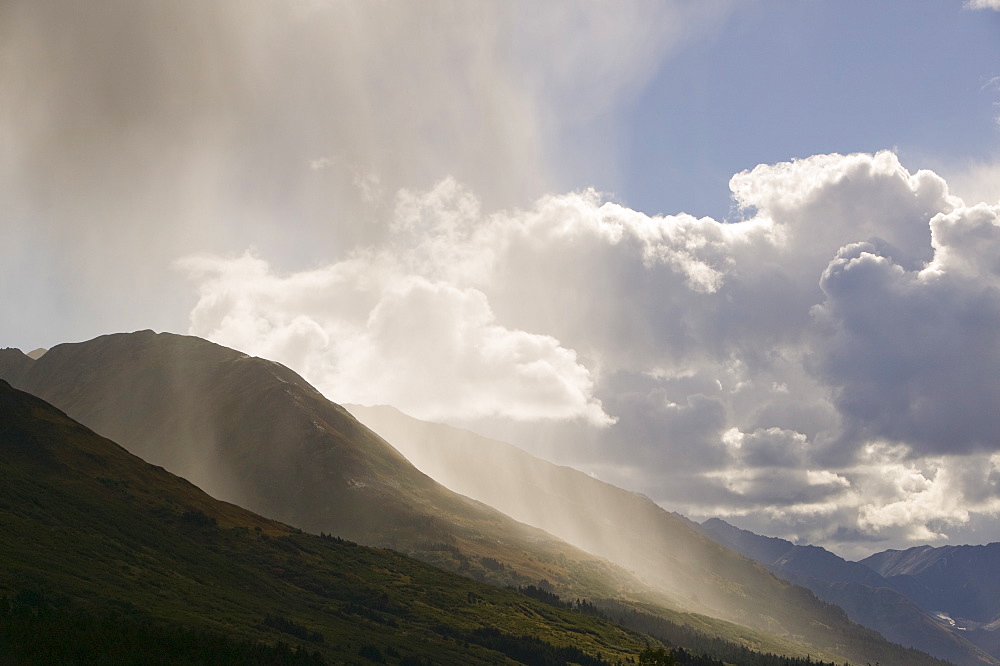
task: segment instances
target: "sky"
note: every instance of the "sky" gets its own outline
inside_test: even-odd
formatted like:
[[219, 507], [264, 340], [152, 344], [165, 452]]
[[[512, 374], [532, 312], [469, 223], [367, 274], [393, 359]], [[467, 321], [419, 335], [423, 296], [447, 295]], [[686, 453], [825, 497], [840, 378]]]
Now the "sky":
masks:
[[0, 345], [29, 349], [147, 328], [198, 335], [291, 366], [336, 402], [393, 405], [416, 417], [467, 427], [638, 492], [695, 519], [717, 516], [756, 532], [824, 546], [853, 559], [887, 548], [1000, 541], [1000, 221], [1000, 3], [995, 0], [737, 0], [638, 2], [349, 2], [314, 0], [201, 0], [197, 2], [1, 0], [0, 10]]

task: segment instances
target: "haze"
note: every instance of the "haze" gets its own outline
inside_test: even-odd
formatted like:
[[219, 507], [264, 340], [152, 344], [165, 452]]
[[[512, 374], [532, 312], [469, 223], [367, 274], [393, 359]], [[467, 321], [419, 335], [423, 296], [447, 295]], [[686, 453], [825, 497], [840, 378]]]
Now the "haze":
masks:
[[0, 285], [6, 314], [0, 321], [0, 344], [27, 350], [140, 328], [187, 332], [289, 365], [336, 402], [392, 405], [416, 417], [466, 427], [637, 492], [695, 519], [716, 516], [756, 532], [822, 545], [852, 558], [894, 546], [1000, 541], [1000, 346], [1000, 57], [1000, 5], [995, 0], [846, 3], [836, 1], [453, 3], [38, 1], [0, 2]]

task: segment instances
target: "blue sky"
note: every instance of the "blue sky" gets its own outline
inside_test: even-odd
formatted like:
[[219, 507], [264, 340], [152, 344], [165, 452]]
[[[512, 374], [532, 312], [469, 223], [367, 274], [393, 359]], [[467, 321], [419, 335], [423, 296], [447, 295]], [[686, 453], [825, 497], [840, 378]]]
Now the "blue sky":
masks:
[[725, 216], [728, 212], [728, 181], [732, 174], [757, 165], [828, 152], [871, 152], [892, 148], [912, 166], [931, 168], [964, 164], [968, 160], [994, 160], [1000, 147], [1000, 131], [996, 124], [1000, 91], [994, 81], [1000, 52], [1000, 16], [993, 12], [962, 10], [958, 2], [807, 2], [778, 0], [737, 5], [720, 26], [664, 62], [642, 93], [621, 112], [628, 129], [622, 141], [627, 154], [614, 191], [629, 206], [651, 213], [689, 212], [698, 215]]
[[918, 543], [1000, 540], [1000, 425], [990, 407], [1000, 399], [1000, 351], [994, 343], [1000, 276], [991, 255], [1000, 248], [1000, 12], [992, 0], [857, 1], [357, 3], [317, 0], [200, 2], [11, 0], [0, 5], [0, 289], [7, 314], [0, 320], [0, 345], [28, 349], [143, 328], [191, 333], [289, 364], [336, 401], [392, 404], [417, 417], [463, 424], [629, 488], [697, 518], [715, 515], [764, 533], [818, 543], [851, 556]]

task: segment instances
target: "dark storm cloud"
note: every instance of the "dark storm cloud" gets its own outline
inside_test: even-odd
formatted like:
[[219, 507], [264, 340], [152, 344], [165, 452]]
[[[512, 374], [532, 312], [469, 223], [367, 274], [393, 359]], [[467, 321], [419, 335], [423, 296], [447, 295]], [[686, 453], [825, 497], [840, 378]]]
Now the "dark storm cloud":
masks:
[[922, 271], [908, 271], [868, 243], [844, 247], [821, 278], [826, 300], [815, 312], [824, 338], [816, 345], [822, 378], [836, 388], [835, 403], [845, 419], [844, 439], [861, 442], [879, 437], [908, 444], [914, 455], [995, 451], [1000, 447], [1000, 418], [995, 407], [1000, 399], [1000, 276], [995, 253], [1000, 235], [996, 212], [984, 206], [938, 218], [934, 224], [937, 259]]

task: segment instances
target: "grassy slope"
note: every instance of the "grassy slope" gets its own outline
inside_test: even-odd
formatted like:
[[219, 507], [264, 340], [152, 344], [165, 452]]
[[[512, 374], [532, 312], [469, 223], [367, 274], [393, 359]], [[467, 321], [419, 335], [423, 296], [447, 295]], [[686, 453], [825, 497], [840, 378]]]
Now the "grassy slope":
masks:
[[266, 616], [280, 616], [325, 638], [322, 642], [299, 641], [335, 660], [346, 655], [352, 660], [366, 644], [383, 653], [433, 658], [436, 663], [507, 663], [505, 656], [473, 642], [465, 643], [445, 634], [467, 635], [477, 627], [490, 626], [515, 635], [530, 635], [556, 646], [571, 646], [613, 660], [636, 655], [646, 641], [612, 625], [445, 572], [392, 552], [306, 534], [211, 497], [186, 481], [146, 463], [76, 423], [42, 401], [0, 383], [0, 530], [4, 546], [0, 551], [0, 596], [29, 588], [53, 597], [68, 597], [75, 606], [95, 611], [110, 608], [151, 615], [159, 620], [255, 640], [290, 640], [289, 634], [262, 625]]
[[[702, 613], [673, 616], [673, 621], [685, 621], [706, 631], [768, 651], [788, 650], [790, 646], [763, 645], [747, 633], [746, 626], [813, 645], [818, 652], [845, 654], [860, 661], [875, 661], [871, 651], [879, 639], [849, 621], [841, 609], [818, 601], [811, 592], [770, 575], [762, 567], [713, 541], [648, 499], [598, 480], [576, 470], [543, 461], [511, 445], [453, 427], [416, 420], [390, 407], [364, 407], [351, 405], [348, 409], [402, 452], [423, 471], [455, 491], [481, 500], [520, 520], [546, 530], [590, 552], [601, 555], [636, 572], [670, 594], [680, 608]], [[915, 664], [922, 658], [886, 645], [884, 663]], [[728, 623], [704, 619], [704, 614], [726, 619]]]
[[[331, 532], [370, 544], [391, 546], [435, 564], [495, 584], [528, 584], [545, 578], [562, 596], [590, 598], [615, 597], [665, 607], [686, 607], [671, 595], [648, 588], [625, 570], [517, 522], [484, 505], [452, 493], [412, 467], [397, 451], [288, 369], [193, 337], [146, 332], [108, 336], [53, 348], [21, 375], [22, 387], [52, 402], [84, 423], [122, 443], [142, 457], [189, 478], [216, 495], [314, 532]], [[871, 635], [850, 624], [836, 608], [816, 608], [810, 594], [787, 584], [776, 585], [756, 564], [739, 569], [746, 580], [735, 578], [722, 565], [733, 562], [732, 554], [717, 546], [703, 562], [711, 583], [703, 592], [724, 591], [748, 605], [766, 607], [755, 630], [664, 609], [666, 615], [701, 624], [705, 629], [769, 651], [841, 660], [844, 653], [863, 661], [870, 652]], [[906, 655], [895, 663], [919, 664], [921, 657]], [[769, 596], [776, 592], [793, 602], [774, 604]], [[671, 546], [671, 536], [666, 533], [651, 535]], [[650, 546], [640, 540], [634, 544], [639, 553]], [[766, 612], [770, 606], [783, 611], [783, 615]], [[765, 630], [784, 633], [779, 639]]]
[[[631, 574], [537, 529], [522, 524], [491, 508], [450, 491], [415, 469], [397, 451], [289, 369], [194, 337], [146, 332], [105, 336], [84, 343], [59, 345], [34, 362], [16, 386], [42, 398], [151, 463], [161, 465], [220, 498], [315, 533], [328, 532], [369, 545], [393, 548], [493, 584], [530, 584], [545, 579], [563, 594], [588, 597], [632, 593], [644, 587]], [[481, 567], [483, 557], [503, 562], [503, 568]]]

